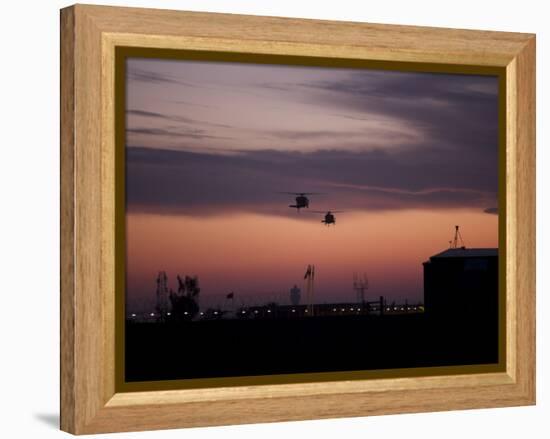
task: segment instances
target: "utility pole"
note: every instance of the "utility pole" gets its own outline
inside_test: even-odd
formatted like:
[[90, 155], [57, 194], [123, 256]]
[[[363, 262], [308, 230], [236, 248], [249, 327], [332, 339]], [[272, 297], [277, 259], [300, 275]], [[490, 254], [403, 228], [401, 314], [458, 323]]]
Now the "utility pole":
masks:
[[306, 291], [307, 307], [307, 311], [309, 316], [313, 316], [314, 312], [313, 301], [314, 289], [315, 265], [308, 265], [304, 278], [306, 281]]

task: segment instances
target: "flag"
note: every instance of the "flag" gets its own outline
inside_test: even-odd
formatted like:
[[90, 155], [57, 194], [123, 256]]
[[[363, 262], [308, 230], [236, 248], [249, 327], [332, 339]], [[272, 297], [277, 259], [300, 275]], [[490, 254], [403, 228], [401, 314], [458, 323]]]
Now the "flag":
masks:
[[232, 292], [226, 295], [226, 299], [233, 299], [234, 297], [234, 292]]

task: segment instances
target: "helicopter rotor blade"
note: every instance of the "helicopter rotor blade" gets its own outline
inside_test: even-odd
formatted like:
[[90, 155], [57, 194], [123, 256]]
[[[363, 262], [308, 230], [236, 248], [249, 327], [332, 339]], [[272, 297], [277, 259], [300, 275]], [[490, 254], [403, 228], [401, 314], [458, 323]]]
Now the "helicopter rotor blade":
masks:
[[343, 213], [346, 211], [337, 211], [333, 210], [317, 211], [309, 210], [308, 213], [318, 213], [325, 214], [332, 213], [330, 214], [339, 213]]
[[275, 192], [281, 194], [298, 195], [298, 196], [303, 195], [324, 195], [325, 193], [304, 192], [303, 192]]

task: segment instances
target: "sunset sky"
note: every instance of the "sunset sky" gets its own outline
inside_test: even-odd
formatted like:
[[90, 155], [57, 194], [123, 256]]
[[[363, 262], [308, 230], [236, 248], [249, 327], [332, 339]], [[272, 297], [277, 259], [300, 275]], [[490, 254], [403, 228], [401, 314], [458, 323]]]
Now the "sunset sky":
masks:
[[[154, 305], [156, 276], [159, 270], [167, 271], [171, 288], [176, 288], [176, 273], [199, 276], [202, 305], [224, 305], [224, 296], [234, 290], [236, 303], [259, 304], [273, 299], [288, 304], [288, 291], [295, 283], [304, 290], [303, 277], [307, 264], [316, 264], [316, 302], [354, 301], [353, 272], [367, 273], [370, 283], [369, 300], [382, 295], [390, 300], [422, 301], [422, 261], [447, 248], [458, 223], [467, 247], [498, 247], [497, 182], [498, 146], [498, 78], [487, 76], [411, 73], [374, 70], [137, 59], [127, 61], [126, 193], [127, 197], [127, 293], [129, 310], [146, 311]], [[279, 192], [321, 192], [310, 197], [310, 210], [341, 210], [335, 228], [321, 225], [322, 215], [288, 208], [294, 197]]]

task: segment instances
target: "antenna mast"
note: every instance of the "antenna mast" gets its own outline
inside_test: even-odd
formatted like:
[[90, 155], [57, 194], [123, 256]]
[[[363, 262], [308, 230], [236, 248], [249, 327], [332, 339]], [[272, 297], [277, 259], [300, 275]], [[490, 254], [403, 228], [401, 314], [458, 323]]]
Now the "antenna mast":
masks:
[[465, 245], [459, 230], [459, 225], [455, 225], [455, 233], [453, 241], [451, 243], [451, 247], [449, 248], [455, 249], [459, 248], [459, 240], [460, 242], [460, 248], [465, 248]]

